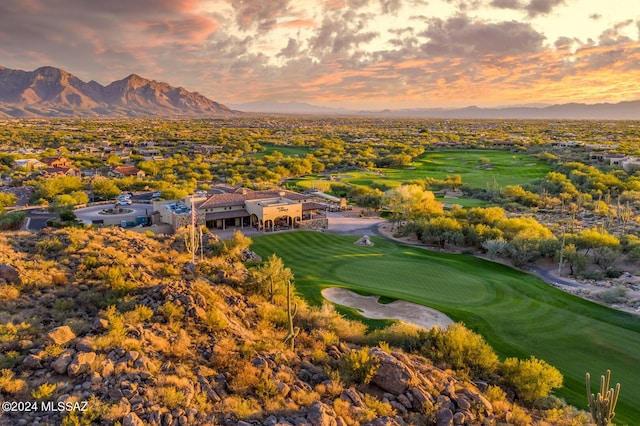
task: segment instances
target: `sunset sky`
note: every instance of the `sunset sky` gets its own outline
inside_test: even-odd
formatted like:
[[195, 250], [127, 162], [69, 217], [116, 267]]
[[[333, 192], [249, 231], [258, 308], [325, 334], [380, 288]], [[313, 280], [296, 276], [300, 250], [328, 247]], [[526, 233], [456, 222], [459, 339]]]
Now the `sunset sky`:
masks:
[[640, 99], [640, 2], [634, 0], [175, 0], [0, 0], [0, 66], [29, 71], [44, 65], [58, 66], [86, 81], [93, 79], [105, 84], [133, 73], [198, 92], [224, 104], [263, 100], [308, 102], [317, 105], [362, 109], [430, 107], [499, 106], [536, 103], [609, 102]]

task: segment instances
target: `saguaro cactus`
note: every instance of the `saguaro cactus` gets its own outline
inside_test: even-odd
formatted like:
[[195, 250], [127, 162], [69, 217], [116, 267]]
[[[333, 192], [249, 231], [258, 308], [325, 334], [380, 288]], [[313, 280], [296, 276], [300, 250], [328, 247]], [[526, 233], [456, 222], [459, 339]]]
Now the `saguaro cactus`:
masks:
[[589, 405], [590, 410], [593, 421], [599, 426], [606, 426], [611, 424], [611, 420], [615, 417], [615, 408], [619, 396], [620, 388], [620, 383], [617, 383], [615, 389], [610, 387], [610, 370], [607, 370], [606, 376], [602, 374], [600, 382], [600, 391], [595, 395], [591, 393], [590, 378], [590, 374], [586, 372], [586, 386]]
[[293, 320], [297, 313], [297, 304], [294, 305], [292, 310], [291, 303], [291, 280], [287, 279], [286, 283], [287, 291], [287, 309], [289, 330], [287, 335], [284, 340], [284, 344], [289, 343], [291, 351], [293, 351], [295, 347], [295, 339], [298, 335], [300, 331], [299, 327], [294, 327]]

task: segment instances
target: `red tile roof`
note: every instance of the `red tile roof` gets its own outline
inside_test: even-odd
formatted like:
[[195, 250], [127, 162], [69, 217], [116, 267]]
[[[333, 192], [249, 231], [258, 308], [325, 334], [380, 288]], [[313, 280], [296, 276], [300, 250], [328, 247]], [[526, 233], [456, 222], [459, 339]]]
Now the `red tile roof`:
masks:
[[307, 196], [292, 191], [282, 190], [270, 190], [260, 191], [246, 190], [245, 193], [234, 193], [214, 194], [202, 203], [198, 208], [204, 208], [221, 207], [243, 205], [245, 201], [252, 200], [281, 197], [296, 201], [297, 200], [304, 200], [308, 198]]

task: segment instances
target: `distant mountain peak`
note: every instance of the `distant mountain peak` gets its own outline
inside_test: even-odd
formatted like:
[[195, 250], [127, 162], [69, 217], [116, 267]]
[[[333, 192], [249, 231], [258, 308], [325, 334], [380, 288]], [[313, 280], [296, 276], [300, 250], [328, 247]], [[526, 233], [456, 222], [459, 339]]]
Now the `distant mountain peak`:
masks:
[[147, 79], [135, 73], [104, 86], [93, 80], [87, 83], [61, 69], [50, 66], [43, 66], [31, 72], [8, 69], [0, 66], [0, 117], [32, 117], [37, 116], [50, 117], [133, 116], [228, 116], [238, 113], [197, 93]]

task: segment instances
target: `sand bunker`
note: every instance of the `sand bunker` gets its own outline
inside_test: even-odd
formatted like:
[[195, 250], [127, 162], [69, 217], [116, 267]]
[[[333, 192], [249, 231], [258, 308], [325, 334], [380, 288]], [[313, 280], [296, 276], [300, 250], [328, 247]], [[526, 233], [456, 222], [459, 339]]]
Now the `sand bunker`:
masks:
[[439, 311], [420, 305], [406, 301], [398, 300], [388, 304], [381, 304], [378, 302], [379, 296], [362, 296], [345, 288], [326, 288], [322, 292], [323, 297], [334, 303], [359, 310], [364, 317], [374, 319], [391, 319], [402, 320], [422, 327], [429, 328], [436, 326], [444, 328], [453, 323], [451, 319]]

